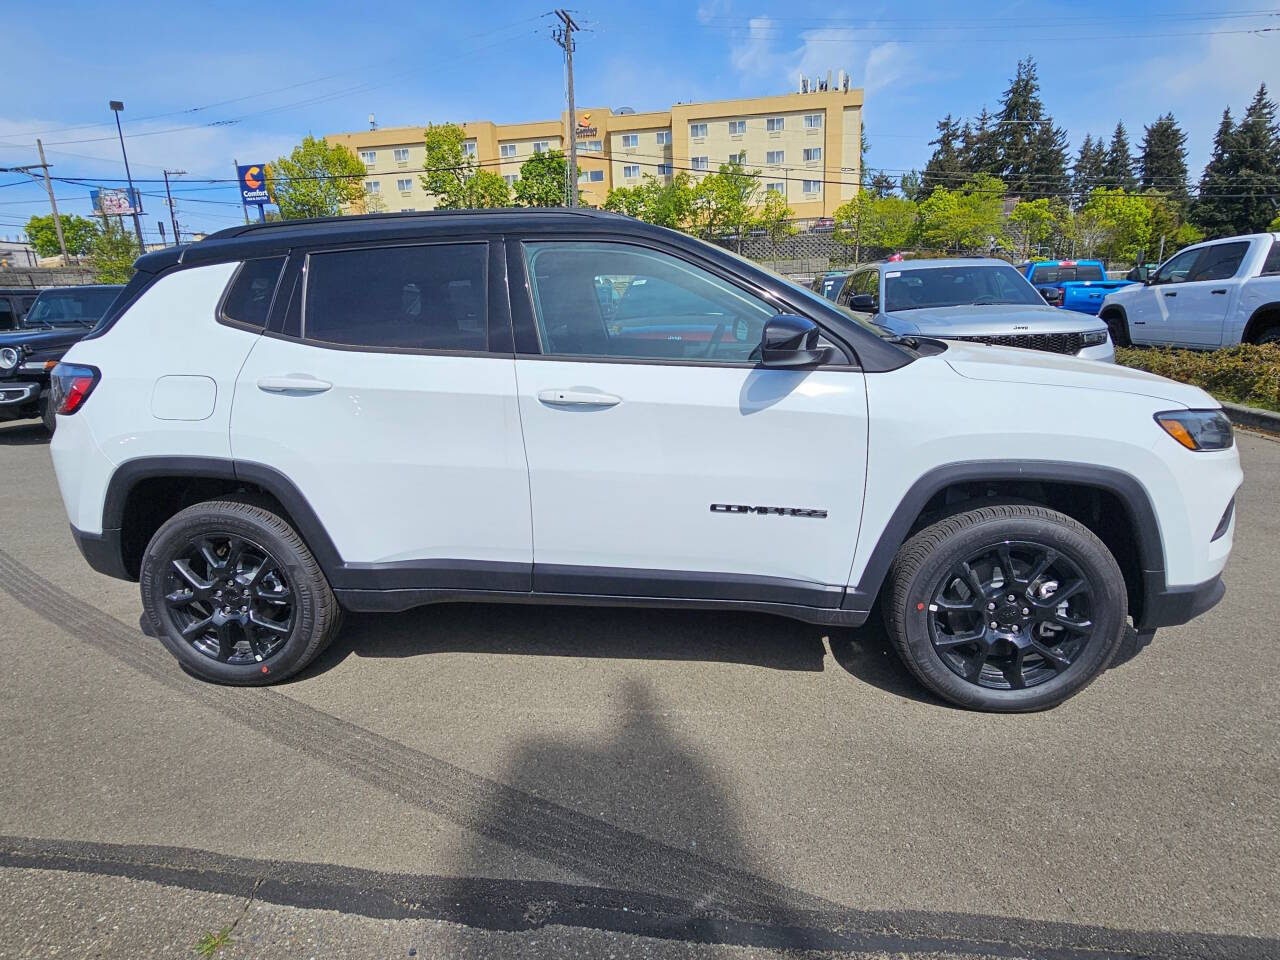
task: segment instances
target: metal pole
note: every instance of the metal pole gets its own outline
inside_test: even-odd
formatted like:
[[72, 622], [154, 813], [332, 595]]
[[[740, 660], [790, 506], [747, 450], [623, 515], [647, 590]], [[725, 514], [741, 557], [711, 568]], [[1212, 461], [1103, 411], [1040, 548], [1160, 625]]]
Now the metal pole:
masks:
[[235, 181], [237, 185], [237, 192], [241, 192], [242, 202], [242, 212], [245, 224], [248, 225], [250, 221], [247, 209], [247, 205], [244, 199], [244, 193], [240, 188], [240, 183], [238, 159], [233, 158], [233, 163], [236, 171]]
[[37, 146], [44, 179], [51, 207], [54, 224], [64, 266], [70, 266], [69, 259], [59, 215], [49, 173], [49, 165], [47, 164], [41, 140], [37, 138]]
[[169, 172], [166, 168], [163, 173], [165, 183], [166, 197], [170, 211], [175, 245], [179, 244], [179, 232], [176, 217], [176, 213], [172, 199], [169, 178]]
[[114, 113], [126, 171], [126, 175], [129, 191], [130, 204], [133, 209], [133, 217], [140, 253], [145, 252], [145, 246], [140, 221], [140, 216], [136, 207], [137, 197], [133, 184], [123, 136], [119, 113], [123, 108], [123, 103], [119, 101], [111, 101], [109, 105]]
[[558, 32], [557, 41], [565, 51], [567, 67], [567, 81], [569, 136], [569, 161], [568, 176], [570, 185], [568, 195], [569, 207], [573, 208], [579, 206], [577, 164], [576, 129], [576, 117], [573, 74], [573, 33], [578, 29], [576, 24], [567, 10], [561, 9], [554, 11], [563, 24], [563, 29]]

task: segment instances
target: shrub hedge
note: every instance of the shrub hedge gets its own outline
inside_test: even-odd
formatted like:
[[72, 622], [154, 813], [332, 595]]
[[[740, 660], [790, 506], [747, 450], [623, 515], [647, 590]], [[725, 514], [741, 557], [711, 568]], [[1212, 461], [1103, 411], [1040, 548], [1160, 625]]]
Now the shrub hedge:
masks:
[[1116, 358], [1119, 363], [1201, 387], [1220, 400], [1280, 412], [1280, 344], [1243, 345], [1211, 351], [1163, 349], [1116, 348]]

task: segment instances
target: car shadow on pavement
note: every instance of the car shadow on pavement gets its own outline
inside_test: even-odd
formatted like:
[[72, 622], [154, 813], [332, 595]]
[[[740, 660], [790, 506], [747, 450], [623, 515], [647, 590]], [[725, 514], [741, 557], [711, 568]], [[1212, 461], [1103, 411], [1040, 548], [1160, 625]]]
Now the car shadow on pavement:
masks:
[[42, 444], [47, 445], [51, 438], [41, 422], [37, 420], [0, 422], [0, 446], [38, 445]]
[[446, 603], [395, 614], [348, 614], [342, 631], [329, 648], [304, 674], [327, 670], [351, 656], [382, 658], [422, 656], [448, 652], [494, 653], [515, 655], [741, 663], [779, 670], [820, 671], [824, 668], [826, 628], [761, 614], [548, 605], [521, 605]]

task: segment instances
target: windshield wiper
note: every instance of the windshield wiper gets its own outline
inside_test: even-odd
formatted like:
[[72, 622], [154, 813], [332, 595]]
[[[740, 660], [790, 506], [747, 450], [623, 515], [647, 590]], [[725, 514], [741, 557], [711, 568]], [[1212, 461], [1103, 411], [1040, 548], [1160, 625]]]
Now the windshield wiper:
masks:
[[1006, 299], [980, 299], [972, 301], [970, 305], [1016, 305], [1020, 302]]
[[908, 335], [893, 335], [885, 338], [888, 342], [903, 345], [915, 350], [919, 348], [919, 341], [916, 337]]

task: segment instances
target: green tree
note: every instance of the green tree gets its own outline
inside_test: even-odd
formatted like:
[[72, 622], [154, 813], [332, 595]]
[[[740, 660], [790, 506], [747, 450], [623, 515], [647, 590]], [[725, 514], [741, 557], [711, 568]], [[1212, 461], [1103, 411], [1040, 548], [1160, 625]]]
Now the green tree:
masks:
[[1077, 206], [1086, 202], [1093, 189], [1102, 185], [1106, 161], [1106, 147], [1101, 138], [1094, 139], [1090, 134], [1086, 135], [1072, 169], [1071, 193]]
[[553, 150], [534, 154], [521, 165], [519, 177], [512, 187], [515, 202], [519, 205], [531, 207], [564, 207], [568, 204], [567, 161], [562, 151]]
[[998, 172], [998, 144], [993, 134], [995, 119], [984, 105], [974, 125], [966, 123], [961, 132], [961, 145], [960, 149], [963, 168], [966, 173], [994, 175]]
[[1083, 211], [1095, 217], [1105, 232], [1103, 245], [1112, 260], [1136, 262], [1142, 259], [1151, 238], [1152, 222], [1152, 208], [1145, 197], [1122, 190], [1103, 187], [1093, 192]]
[[779, 243], [798, 232], [792, 221], [796, 212], [788, 205], [784, 193], [766, 190], [763, 202], [755, 212], [753, 218], [753, 227], [763, 229], [768, 237], [773, 255], [773, 259], [777, 260], [777, 249]]
[[867, 189], [878, 197], [886, 197], [894, 193], [897, 189], [897, 184], [892, 177], [883, 171], [878, 171], [869, 179]]
[[1033, 251], [1054, 234], [1057, 221], [1056, 213], [1048, 198], [1039, 198], [1033, 201], [1021, 201], [1015, 205], [1008, 218], [1007, 232], [1018, 247], [1022, 258], [1029, 257]]
[[337, 216], [346, 208], [363, 209], [365, 166], [356, 155], [343, 145], [329, 143], [323, 138], [318, 139], [309, 135], [285, 157], [278, 158], [267, 170], [268, 184], [283, 219], [296, 219], [310, 217]]
[[1224, 111], [1214, 138], [1210, 159], [1203, 172], [1199, 186], [1199, 194], [1192, 208], [1192, 221], [1210, 237], [1228, 236], [1234, 232], [1234, 212], [1229, 194], [1235, 192], [1236, 159], [1232, 154], [1235, 137], [1235, 126], [1228, 106]]
[[987, 136], [994, 148], [991, 173], [1014, 194], [1026, 200], [1054, 194], [1066, 180], [1066, 136], [1064, 131], [1054, 126], [1041, 101], [1035, 62], [1029, 57], [1018, 62], [1015, 75], [1001, 100], [1001, 107], [992, 130]]
[[1155, 189], [1165, 194], [1181, 207], [1186, 205], [1187, 197], [1186, 134], [1180, 129], [1171, 112], [1158, 117], [1153, 124], [1145, 127], [1138, 164], [1142, 190]]
[[501, 176], [491, 171], [479, 169], [474, 155], [465, 151], [466, 133], [459, 124], [430, 124], [424, 132], [426, 153], [424, 163], [425, 172], [419, 179], [427, 195], [436, 197], [436, 207], [443, 209], [476, 209], [506, 206], [510, 204], [510, 191]]
[[141, 254], [134, 232], [125, 229], [118, 220], [113, 220], [104, 217], [104, 226], [99, 230], [90, 247], [88, 260], [94, 271], [95, 279], [98, 283], [120, 284], [127, 283], [134, 274], [134, 262]]
[[716, 173], [708, 175], [698, 182], [693, 191], [693, 214], [697, 232], [706, 239], [730, 234], [736, 237], [740, 249], [742, 236], [750, 224], [761, 184], [758, 171], [747, 172], [738, 161], [721, 165]]
[[1230, 154], [1234, 161], [1234, 187], [1227, 192], [1237, 194], [1230, 199], [1228, 208], [1231, 212], [1232, 232], [1238, 235], [1263, 231], [1277, 213], [1276, 201], [1280, 196], [1280, 128], [1277, 124], [1277, 104], [1270, 99], [1264, 82], [1260, 87], [1234, 132]]
[[1136, 180], [1133, 161], [1127, 133], [1123, 123], [1118, 121], [1107, 150], [1102, 173], [1104, 186], [1132, 193], [1136, 188]]
[[[91, 219], [76, 215], [60, 214], [59, 218], [68, 255], [81, 256], [89, 252], [91, 246], [99, 231], [98, 225]], [[25, 227], [26, 235], [40, 257], [48, 257], [57, 255], [61, 252], [52, 214], [42, 216], [32, 216]]]
[[928, 143], [935, 148], [926, 165], [921, 177], [923, 189], [926, 195], [939, 185], [952, 190], [965, 180], [970, 172], [963, 155], [960, 141], [961, 131], [949, 112], [937, 125], [938, 137]]
[[833, 237], [841, 244], [853, 247], [853, 262], [856, 266], [861, 263], [861, 252], [865, 239], [866, 226], [870, 216], [870, 209], [873, 198], [868, 191], [859, 190], [855, 196], [838, 207], [833, 214], [834, 228]]
[[907, 198], [895, 195], [879, 196], [872, 194], [863, 223], [863, 237], [868, 246], [898, 250], [908, 246], [915, 229], [918, 217], [918, 205]]
[[1003, 203], [1005, 192], [1004, 184], [996, 178], [979, 174], [956, 191], [938, 187], [919, 206], [919, 236], [925, 244], [947, 250], [988, 250], [1001, 235]]
[[605, 209], [626, 214], [647, 222], [675, 229], [685, 230], [690, 227], [693, 216], [695, 183], [687, 172], [679, 172], [666, 184], [647, 174], [643, 177], [640, 184], [634, 187], [614, 188], [609, 194], [604, 205]]

